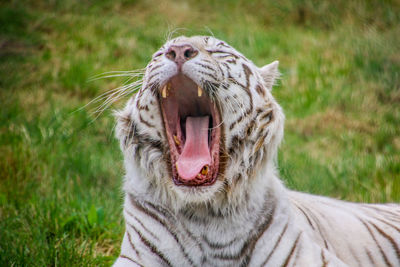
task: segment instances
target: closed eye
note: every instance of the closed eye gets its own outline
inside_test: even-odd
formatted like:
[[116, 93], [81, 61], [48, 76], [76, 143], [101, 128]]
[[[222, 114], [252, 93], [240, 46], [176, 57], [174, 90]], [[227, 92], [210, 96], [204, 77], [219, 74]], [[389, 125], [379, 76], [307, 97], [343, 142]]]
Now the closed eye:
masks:
[[224, 58], [231, 57], [238, 58], [237, 56], [232, 53], [226, 51], [220, 50], [205, 50], [213, 56], [219, 58]]

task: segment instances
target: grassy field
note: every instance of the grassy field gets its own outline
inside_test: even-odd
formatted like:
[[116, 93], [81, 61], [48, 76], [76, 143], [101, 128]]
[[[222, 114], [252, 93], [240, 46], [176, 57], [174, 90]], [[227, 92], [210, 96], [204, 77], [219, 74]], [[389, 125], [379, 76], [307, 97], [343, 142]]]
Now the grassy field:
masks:
[[104, 79], [88, 82], [90, 78], [102, 72], [143, 68], [150, 59], [151, 54], [163, 44], [168, 33], [179, 28], [177, 35], [212, 34], [234, 46], [260, 66], [278, 59], [283, 78], [273, 92], [287, 115], [285, 140], [280, 150], [279, 162], [282, 177], [289, 188], [354, 201], [377, 202], [400, 202], [400, 1], [322, 1], [300, 0], [266, 1], [174, 1], [160, 0], [139, 1], [42, 0], [38, 1], [0, 1], [0, 266], [109, 266], [118, 254], [123, 232], [121, 183], [123, 175], [122, 158], [113, 131], [114, 125], [111, 110], [123, 106], [124, 98], [96, 118], [96, 104], [80, 109], [97, 96], [124, 83], [124, 78]]

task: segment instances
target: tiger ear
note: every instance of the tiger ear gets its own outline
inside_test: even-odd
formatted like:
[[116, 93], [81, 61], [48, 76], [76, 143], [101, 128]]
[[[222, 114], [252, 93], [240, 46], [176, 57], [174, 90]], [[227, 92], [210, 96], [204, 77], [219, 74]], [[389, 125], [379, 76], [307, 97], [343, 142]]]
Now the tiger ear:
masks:
[[279, 73], [278, 69], [279, 61], [273, 61], [273, 62], [260, 68], [260, 73], [264, 81], [264, 85], [271, 91], [276, 79], [279, 78], [280, 73]]

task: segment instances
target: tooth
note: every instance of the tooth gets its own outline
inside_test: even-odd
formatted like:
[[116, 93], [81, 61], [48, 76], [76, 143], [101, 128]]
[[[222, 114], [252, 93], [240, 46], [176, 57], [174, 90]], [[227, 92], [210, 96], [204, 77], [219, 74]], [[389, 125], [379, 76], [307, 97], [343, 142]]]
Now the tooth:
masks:
[[209, 170], [209, 166], [207, 165], [203, 167], [201, 171], [202, 176], [203, 175], [207, 175]]
[[178, 163], [176, 161], [175, 165], [177, 172], [178, 170]]
[[180, 144], [180, 142], [177, 136], [175, 134], [173, 137], [176, 144], [177, 145], [179, 146]]
[[167, 86], [164, 86], [162, 90], [162, 97], [165, 98], [167, 97]]
[[198, 86], [198, 97], [201, 97], [203, 92], [202, 93], [202, 89]]

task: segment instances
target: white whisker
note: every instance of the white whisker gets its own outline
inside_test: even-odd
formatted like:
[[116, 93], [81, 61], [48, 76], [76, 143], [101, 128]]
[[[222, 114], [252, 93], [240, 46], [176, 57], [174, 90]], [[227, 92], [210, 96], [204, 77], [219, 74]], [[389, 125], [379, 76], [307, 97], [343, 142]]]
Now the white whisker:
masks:
[[107, 96], [107, 97], [105, 100], [95, 112], [96, 113], [97, 113], [100, 111], [101, 114], [107, 107], [108, 109], [109, 105], [115, 102], [120, 99], [124, 96], [132, 92], [134, 92], [138, 89], [138, 85], [136, 85], [128, 84], [128, 85], [120, 87], [119, 90], [118, 90]]
[[115, 75], [100, 76], [102, 77], [92, 78], [87, 81], [90, 82], [95, 81], [97, 80], [110, 78], [121, 77], [128, 77], [132, 78], [139, 77], [143, 76], [143, 74], [113, 74]]
[[131, 73], [131, 74], [134, 73], [144, 73], [146, 69], [147, 68], [143, 68], [134, 70], [129, 70], [123, 71], [125, 70], [113, 71], [109, 71], [98, 74], [93, 76], [94, 77], [98, 77], [104, 75], [112, 74], [116, 74]]

